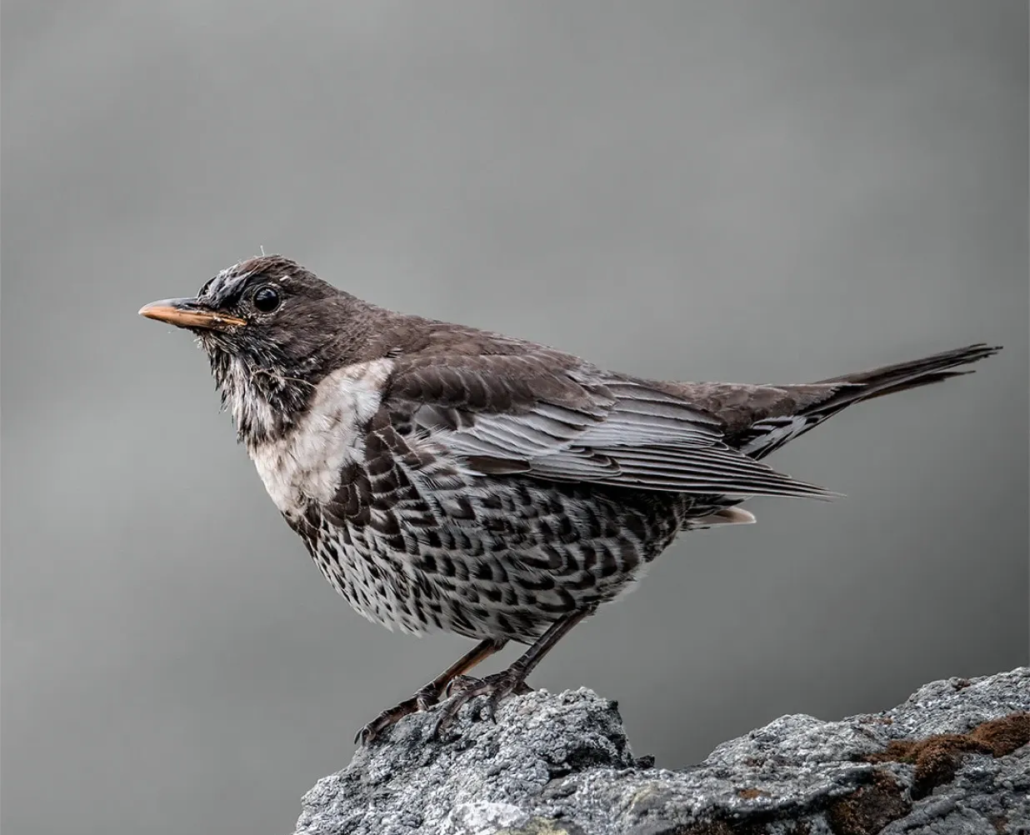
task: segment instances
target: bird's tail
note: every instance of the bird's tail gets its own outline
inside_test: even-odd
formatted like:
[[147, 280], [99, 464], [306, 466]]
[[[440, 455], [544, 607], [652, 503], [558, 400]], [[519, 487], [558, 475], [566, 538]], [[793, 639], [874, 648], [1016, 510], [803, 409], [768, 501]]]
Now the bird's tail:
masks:
[[913, 361], [886, 366], [871, 370], [819, 381], [823, 384], [841, 383], [849, 384], [819, 407], [823, 409], [869, 399], [935, 383], [957, 376], [973, 373], [972, 369], [954, 370], [992, 356], [1001, 350], [1001, 346], [990, 346], [980, 343]]
[[[766, 418], [753, 424], [741, 440], [739, 449], [754, 458], [761, 458], [793, 439], [807, 432], [833, 415], [855, 403], [935, 383], [973, 372], [962, 367], [992, 356], [1001, 350], [1001, 346], [991, 346], [981, 343], [915, 360], [877, 368], [872, 370], [844, 375], [803, 386], [783, 386], [782, 388], [805, 394], [808, 403], [792, 414]], [[828, 393], [826, 397], [811, 396], [818, 387], [826, 387]]]

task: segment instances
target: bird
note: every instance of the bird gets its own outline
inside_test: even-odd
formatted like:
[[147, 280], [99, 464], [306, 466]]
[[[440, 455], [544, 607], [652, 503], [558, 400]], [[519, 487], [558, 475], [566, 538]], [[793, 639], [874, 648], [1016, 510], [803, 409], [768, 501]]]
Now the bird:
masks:
[[[407, 715], [437, 709], [442, 734], [469, 700], [484, 695], [491, 711], [509, 696], [528, 692], [527, 676], [571, 629], [633, 586], [647, 567], [683, 532], [755, 522], [743, 502], [761, 496], [826, 500], [838, 494], [771, 468], [764, 458], [853, 404], [971, 373], [964, 367], [996, 354], [1002, 347], [980, 343], [911, 361], [805, 384], [774, 385], [653, 380], [609, 370], [555, 348], [490, 331], [388, 310], [337, 288], [286, 256], [262, 254], [217, 272], [194, 296], [145, 304], [139, 315], [189, 330], [206, 353], [218, 392], [273, 503], [331, 585], [362, 617], [413, 635], [439, 629], [477, 641], [467, 653], [404, 701], [384, 711], [360, 730], [355, 741], [368, 746]], [[505, 670], [476, 679], [468, 671], [511, 642], [526, 647]]]

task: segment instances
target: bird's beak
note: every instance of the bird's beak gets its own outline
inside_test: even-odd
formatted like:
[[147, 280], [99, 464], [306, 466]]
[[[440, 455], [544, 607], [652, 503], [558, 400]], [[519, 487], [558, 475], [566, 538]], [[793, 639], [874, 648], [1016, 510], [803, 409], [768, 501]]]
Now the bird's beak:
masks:
[[182, 328], [216, 330], [223, 330], [231, 327], [247, 325], [246, 320], [236, 317], [228, 316], [206, 308], [196, 298], [181, 298], [157, 301], [146, 305], [138, 311], [141, 316], [168, 323]]

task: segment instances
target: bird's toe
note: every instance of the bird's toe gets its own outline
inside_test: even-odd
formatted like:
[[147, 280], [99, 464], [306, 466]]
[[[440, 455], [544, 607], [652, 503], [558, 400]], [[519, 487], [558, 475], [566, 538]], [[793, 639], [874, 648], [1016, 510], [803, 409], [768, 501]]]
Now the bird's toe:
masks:
[[362, 728], [355, 737], [355, 742], [365, 748], [370, 745], [383, 734], [382, 733], [405, 717], [413, 713], [428, 709], [428, 706], [422, 706], [423, 694], [420, 693], [383, 712], [377, 717]]
[[462, 708], [468, 703], [479, 696], [486, 696], [485, 715], [495, 722], [497, 710], [503, 700], [512, 695], [522, 695], [532, 691], [519, 671], [509, 669], [479, 679], [469, 676], [459, 676], [452, 680], [447, 689], [447, 699], [442, 705], [440, 718], [435, 729], [435, 735], [442, 739], [446, 737], [446, 733], [453, 724]]

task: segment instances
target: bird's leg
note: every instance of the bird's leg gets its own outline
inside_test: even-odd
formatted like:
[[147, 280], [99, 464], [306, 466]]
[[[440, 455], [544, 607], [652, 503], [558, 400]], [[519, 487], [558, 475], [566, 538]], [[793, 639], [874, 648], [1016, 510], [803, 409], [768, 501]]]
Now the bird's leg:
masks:
[[527, 691], [526, 679], [544, 657], [556, 644], [563, 637], [594, 609], [586, 609], [559, 619], [517, 659], [506, 670], [487, 676], [481, 680], [465, 679], [460, 687], [446, 702], [435, 732], [438, 737], [452, 724], [461, 708], [470, 700], [481, 695], [487, 696], [491, 716], [495, 715], [497, 707], [504, 698]]
[[508, 640], [488, 638], [483, 640], [443, 672], [425, 685], [413, 696], [381, 714], [358, 732], [354, 741], [367, 746], [384, 730], [411, 713], [427, 710], [439, 702], [451, 680], [457, 676], [461, 675], [505, 646]]

